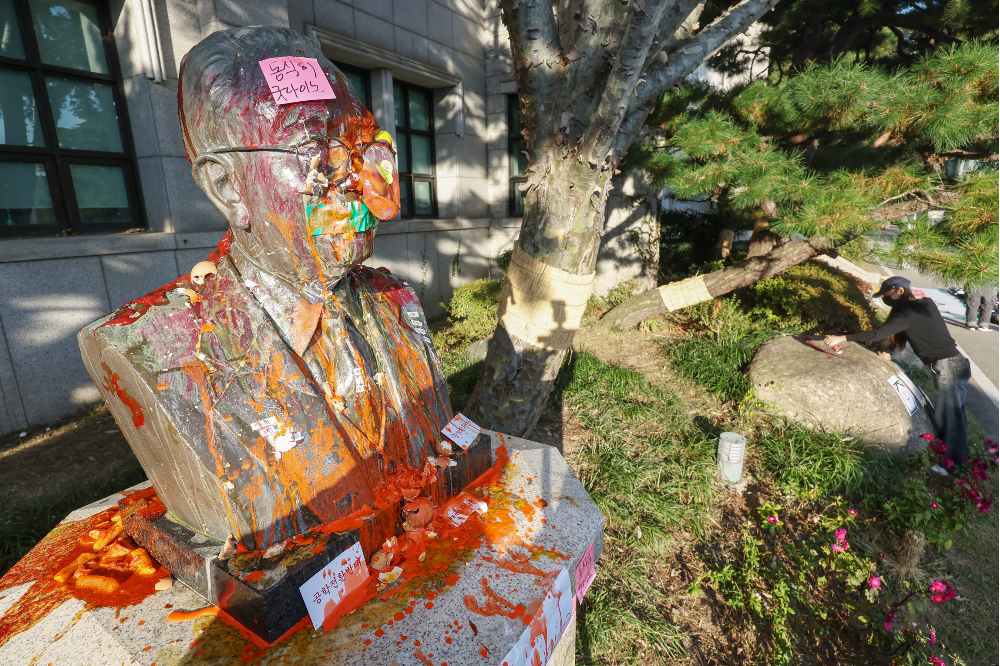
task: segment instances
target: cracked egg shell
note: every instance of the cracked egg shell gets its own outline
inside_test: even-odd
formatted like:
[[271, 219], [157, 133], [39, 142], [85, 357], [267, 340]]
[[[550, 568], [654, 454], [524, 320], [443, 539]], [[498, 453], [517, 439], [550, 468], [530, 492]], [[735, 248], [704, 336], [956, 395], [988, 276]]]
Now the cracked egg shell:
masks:
[[209, 275], [215, 275], [218, 273], [218, 269], [214, 263], [207, 261], [203, 261], [196, 264], [191, 270], [190, 276], [192, 281], [195, 284], [200, 286], [204, 284]]

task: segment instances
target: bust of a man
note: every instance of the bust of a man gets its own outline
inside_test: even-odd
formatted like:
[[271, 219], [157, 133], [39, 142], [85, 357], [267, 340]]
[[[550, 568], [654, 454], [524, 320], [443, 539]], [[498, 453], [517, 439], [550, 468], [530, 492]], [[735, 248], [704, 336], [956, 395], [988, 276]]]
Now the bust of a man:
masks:
[[[197, 182], [231, 225], [217, 252], [188, 275], [82, 328], [79, 339], [85, 363], [159, 495], [175, 519], [199, 532], [224, 542], [231, 533], [249, 550], [265, 549], [320, 524], [329, 524], [367, 510], [384, 476], [397, 468], [422, 469], [451, 414], [445, 383], [417, 296], [399, 277], [361, 265], [371, 255], [378, 222], [398, 213], [399, 191], [392, 140], [360, 102], [344, 75], [306, 37], [285, 28], [251, 28], [215, 32], [192, 49], [182, 62], [178, 94], [184, 144]], [[289, 56], [315, 59], [333, 91], [333, 98], [289, 103], [275, 100], [259, 62]]]

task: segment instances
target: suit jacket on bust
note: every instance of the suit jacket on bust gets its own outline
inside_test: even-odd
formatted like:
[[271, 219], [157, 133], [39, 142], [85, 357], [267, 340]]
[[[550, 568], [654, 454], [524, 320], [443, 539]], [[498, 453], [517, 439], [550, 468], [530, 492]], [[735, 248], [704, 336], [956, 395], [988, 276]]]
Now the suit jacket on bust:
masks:
[[199, 287], [183, 280], [167, 286], [200, 289], [200, 301], [166, 288], [85, 326], [78, 336], [85, 363], [161, 499], [175, 519], [219, 541], [234, 533], [249, 550], [266, 548], [317, 525], [342, 519], [370, 504], [387, 467], [405, 465], [420, 468], [452, 414], [442, 372], [430, 339], [425, 318], [412, 288], [388, 271], [358, 267], [325, 293], [318, 285], [293, 285], [230, 255], [219, 260], [218, 273]]

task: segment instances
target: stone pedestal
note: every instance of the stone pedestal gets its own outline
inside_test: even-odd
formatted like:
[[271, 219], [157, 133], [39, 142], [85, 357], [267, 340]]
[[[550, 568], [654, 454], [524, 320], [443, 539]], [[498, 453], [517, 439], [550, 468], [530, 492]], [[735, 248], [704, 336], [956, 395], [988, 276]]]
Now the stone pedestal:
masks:
[[[387, 538], [403, 535], [401, 521], [402, 501], [379, 510], [358, 529], [332, 534], [321, 531], [308, 535], [309, 544], [293, 544], [270, 557], [237, 557], [226, 560], [219, 559], [222, 543], [199, 534], [164, 513], [143, 516], [130, 501], [121, 500], [125, 532], [179, 580], [203, 597], [207, 602], [221, 607], [235, 620], [266, 642], [276, 641], [308, 614], [299, 587], [342, 553], [360, 541], [367, 560]], [[482, 434], [467, 451], [458, 450], [454, 457], [455, 465], [439, 472], [438, 483], [430, 490], [435, 503], [442, 504], [491, 468], [493, 461], [491, 438]]]
[[[575, 566], [592, 542], [596, 557], [603, 548], [603, 517], [556, 449], [526, 440], [505, 438], [510, 460], [502, 479], [491, 488], [491, 506], [484, 523], [506, 528], [471, 549], [459, 551], [441, 572], [417, 583], [391, 584], [329, 631], [305, 626], [272, 647], [207, 613], [182, 621], [166, 620], [174, 611], [197, 611], [206, 607], [203, 597], [179, 582], [133, 606], [120, 609], [91, 607], [72, 597], [50, 608], [31, 603], [39, 581], [46, 577], [46, 557], [57, 559], [60, 534], [67, 534], [75, 524], [116, 504], [123, 496], [116, 495], [74, 512], [0, 581], [0, 663], [94, 665], [125, 663], [164, 666], [183, 664], [364, 664], [420, 666], [443, 664], [515, 665], [514, 652], [527, 650], [544, 662], [561, 665], [573, 663]], [[500, 446], [500, 437], [492, 436], [492, 450]]]

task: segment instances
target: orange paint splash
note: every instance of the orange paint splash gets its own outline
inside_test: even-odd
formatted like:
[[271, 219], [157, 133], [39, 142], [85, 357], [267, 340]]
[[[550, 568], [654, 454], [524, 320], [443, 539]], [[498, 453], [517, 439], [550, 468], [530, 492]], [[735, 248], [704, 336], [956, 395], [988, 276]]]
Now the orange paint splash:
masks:
[[417, 659], [426, 666], [435, 666], [424, 654], [421, 650], [416, 650], [413, 654], [416, 659]]
[[515, 605], [504, 599], [490, 588], [487, 579], [483, 577], [480, 581], [482, 591], [486, 598], [481, 607], [474, 596], [468, 594], [462, 599], [467, 609], [479, 615], [487, 617], [499, 615], [512, 619], [525, 615], [525, 605]]
[[[30, 582], [34, 583], [0, 620], [0, 647], [15, 636], [30, 629], [66, 600], [74, 596], [88, 603], [83, 610], [106, 606], [120, 608], [135, 605], [155, 593], [155, 583], [169, 573], [121, 532], [120, 523], [115, 521], [119, 516], [119, 507], [115, 506], [83, 520], [64, 523], [54, 529], [0, 580], [0, 590]], [[158, 510], [148, 490], [127, 493], [126, 502], [132, 511]]]

